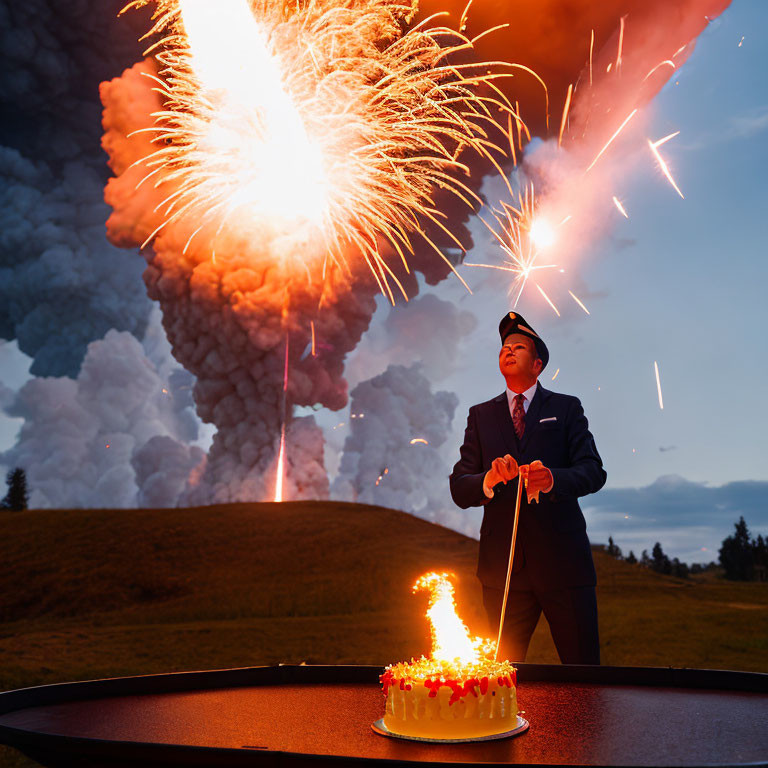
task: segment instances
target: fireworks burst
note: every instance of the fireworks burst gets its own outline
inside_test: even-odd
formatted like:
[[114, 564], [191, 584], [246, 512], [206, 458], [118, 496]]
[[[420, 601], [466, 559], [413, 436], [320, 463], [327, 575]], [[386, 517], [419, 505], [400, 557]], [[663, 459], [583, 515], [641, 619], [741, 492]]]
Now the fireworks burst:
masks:
[[[534, 186], [532, 182], [523, 192], [519, 193], [517, 207], [501, 201], [502, 210], [492, 209], [493, 215], [498, 225], [500, 232], [482, 218], [481, 219], [497, 241], [505, 257], [504, 263], [500, 265], [473, 263], [464, 262], [466, 266], [490, 268], [510, 272], [515, 276], [509, 294], [516, 293], [513, 306], [517, 306], [526, 284], [533, 273], [538, 270], [555, 268], [556, 264], [539, 264], [538, 260], [544, 250], [554, 242], [555, 232], [548, 220], [536, 215], [536, 202]], [[554, 307], [551, 301], [541, 287], [536, 284], [545, 299]]]
[[[567, 88], [558, 132], [551, 137], [552, 144], [523, 168], [525, 191], [517, 194], [517, 205], [500, 201], [501, 212], [492, 208], [498, 227], [485, 223], [500, 246], [505, 260], [500, 264], [465, 263], [469, 266], [504, 270], [514, 275], [509, 294], [515, 293], [514, 306], [518, 304], [527, 283], [537, 269], [558, 267], [568, 250], [584, 249], [583, 236], [596, 228], [585, 220], [597, 215], [597, 208], [610, 200], [621, 215], [628, 220], [628, 212], [619, 198], [608, 190], [612, 180], [611, 165], [630, 163], [638, 142], [636, 132], [628, 128], [641, 109], [644, 84], [658, 72], [667, 73], [678, 69], [674, 59], [685, 50], [685, 46], [656, 64], [641, 78], [638, 62], [633, 65], [635, 95], [619, 84], [626, 54], [624, 44], [626, 15], [619, 18], [618, 45], [615, 59], [606, 66], [606, 75], [593, 77], [594, 29], [589, 42], [588, 76], [578, 92], [581, 77]], [[656, 141], [646, 141], [663, 175], [679, 195], [683, 196], [658, 148], [677, 135], [679, 131]], [[518, 150], [524, 150], [523, 134], [517, 117], [515, 131], [509, 117], [507, 132], [514, 165], [517, 169], [516, 138]], [[556, 228], [551, 225], [567, 213], [558, 226], [576, 218], [568, 246], [557, 248]], [[555, 302], [535, 279], [533, 285], [559, 318], [560, 312]], [[573, 291], [567, 290], [572, 299], [587, 314], [591, 313]], [[508, 177], [502, 177], [513, 202], [516, 196]], [[534, 196], [534, 180], [544, 195]], [[576, 113], [574, 131], [570, 126], [575, 107]], [[539, 264], [545, 250], [547, 264]]]
[[[492, 108], [504, 106], [491, 81], [505, 74], [489, 72], [489, 64], [451, 64], [452, 55], [472, 47], [472, 41], [447, 27], [425, 28], [425, 22], [403, 34], [402, 27], [415, 13], [415, 4], [393, 0], [361, 0], [339, 3], [328, 0], [223, 0], [134, 0], [123, 11], [154, 3], [153, 26], [145, 37], [161, 36], [149, 49], [161, 66], [156, 86], [165, 104], [149, 130], [155, 150], [141, 161], [149, 171], [143, 183], [166, 185], [167, 194], [158, 208], [162, 221], [144, 244], [177, 220], [194, 221], [197, 225], [190, 239], [206, 228], [215, 251], [216, 237], [225, 229], [252, 231], [255, 223], [280, 221], [287, 230], [305, 226], [323, 245], [318, 256], [325, 276], [328, 259], [342, 266], [350, 246], [368, 262], [383, 292], [393, 301], [391, 281], [403, 289], [379, 250], [382, 237], [393, 248], [405, 265], [415, 231], [445, 258], [424, 231], [423, 222], [430, 221], [461, 247], [431, 203], [434, 188], [447, 189], [471, 206], [481, 201], [458, 177], [469, 172], [458, 157], [468, 149], [494, 161]], [[308, 273], [321, 265], [303, 263]]]

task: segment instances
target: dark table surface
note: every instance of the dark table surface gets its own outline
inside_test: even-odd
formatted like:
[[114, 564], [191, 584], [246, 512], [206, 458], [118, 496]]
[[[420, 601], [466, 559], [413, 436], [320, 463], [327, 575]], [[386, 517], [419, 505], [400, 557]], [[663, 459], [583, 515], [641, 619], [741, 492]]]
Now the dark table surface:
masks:
[[[98, 765], [143, 759], [148, 764], [234, 765], [323, 763], [331, 757], [373, 760], [459, 764], [506, 763], [546, 765], [649, 765], [670, 766], [768, 764], [768, 695], [764, 688], [766, 675], [739, 690], [716, 687], [683, 687], [637, 683], [643, 676], [616, 676], [617, 682], [607, 684], [604, 670], [593, 683], [587, 669], [560, 681], [555, 667], [549, 674], [519, 674], [518, 703], [531, 728], [525, 733], [505, 740], [451, 745], [418, 743], [375, 735], [370, 726], [383, 715], [384, 697], [376, 680], [376, 668], [337, 668], [362, 670], [356, 675], [321, 675], [292, 671], [283, 683], [274, 678], [243, 677], [199, 677], [197, 689], [193, 675], [136, 678], [138, 688], [115, 681], [80, 684], [61, 686], [27, 689], [27, 697], [0, 709], [0, 741], [16, 745], [49, 765], [84, 764], [89, 753]], [[66, 762], [77, 751], [81, 761]]]

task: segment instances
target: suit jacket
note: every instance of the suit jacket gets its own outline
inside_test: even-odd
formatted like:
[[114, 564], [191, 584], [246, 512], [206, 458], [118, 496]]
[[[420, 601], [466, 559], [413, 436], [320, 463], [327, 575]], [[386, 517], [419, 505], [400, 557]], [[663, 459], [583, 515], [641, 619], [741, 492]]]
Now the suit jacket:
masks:
[[470, 408], [460, 457], [450, 477], [451, 495], [460, 508], [484, 505], [477, 576], [484, 585], [503, 589], [508, 565], [518, 479], [495, 487], [493, 499], [486, 498], [482, 487], [484, 477], [494, 459], [509, 453], [522, 465], [538, 459], [552, 472], [554, 483], [551, 492], [540, 494], [540, 501], [529, 504], [523, 490], [510, 589], [523, 588], [522, 568], [525, 563], [527, 577], [534, 589], [547, 590], [569, 587], [595, 585], [596, 577], [584, 519], [577, 498], [598, 491], [605, 483], [606, 475], [580, 401], [575, 397], [547, 391], [539, 383], [525, 418], [526, 426], [522, 441], [517, 438], [510, 413], [506, 393]]

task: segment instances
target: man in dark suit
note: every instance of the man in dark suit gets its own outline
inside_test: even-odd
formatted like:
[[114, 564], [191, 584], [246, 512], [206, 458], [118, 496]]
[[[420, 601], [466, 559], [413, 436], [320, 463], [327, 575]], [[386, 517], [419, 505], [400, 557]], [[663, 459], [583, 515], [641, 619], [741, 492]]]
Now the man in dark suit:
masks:
[[484, 505], [477, 574], [483, 586], [484, 605], [491, 627], [498, 628], [508, 566], [518, 482], [524, 481], [514, 559], [499, 657], [524, 662], [530, 639], [543, 609], [562, 663], [599, 664], [599, 642], [595, 588], [596, 577], [584, 519], [577, 498], [600, 490], [607, 478], [579, 399], [545, 390], [537, 380], [550, 358], [545, 344], [519, 313], [509, 312], [498, 326], [502, 344], [498, 365], [507, 385], [504, 394], [470, 408], [460, 457], [450, 477], [451, 495], [460, 508]]

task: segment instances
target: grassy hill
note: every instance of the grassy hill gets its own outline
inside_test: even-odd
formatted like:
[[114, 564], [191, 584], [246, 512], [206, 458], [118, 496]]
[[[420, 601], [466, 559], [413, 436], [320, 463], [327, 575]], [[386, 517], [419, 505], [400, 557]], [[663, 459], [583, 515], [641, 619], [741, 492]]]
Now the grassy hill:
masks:
[[[427, 570], [449, 570], [458, 575], [457, 599], [460, 614], [475, 634], [487, 634], [479, 587], [474, 576], [477, 541], [395, 510], [335, 502], [289, 502], [232, 505], [170, 510], [56, 510], [5, 512], [0, 516], [0, 689], [77, 679], [171, 671], [246, 666], [282, 662], [383, 664], [429, 652], [429, 632], [423, 595], [411, 596], [411, 584]], [[596, 550], [603, 664], [722, 668], [768, 672], [768, 585], [668, 578], [613, 559]], [[557, 663], [557, 657], [543, 618], [535, 633], [527, 661]], [[7, 756], [0, 752], [0, 765], [26, 765]]]

